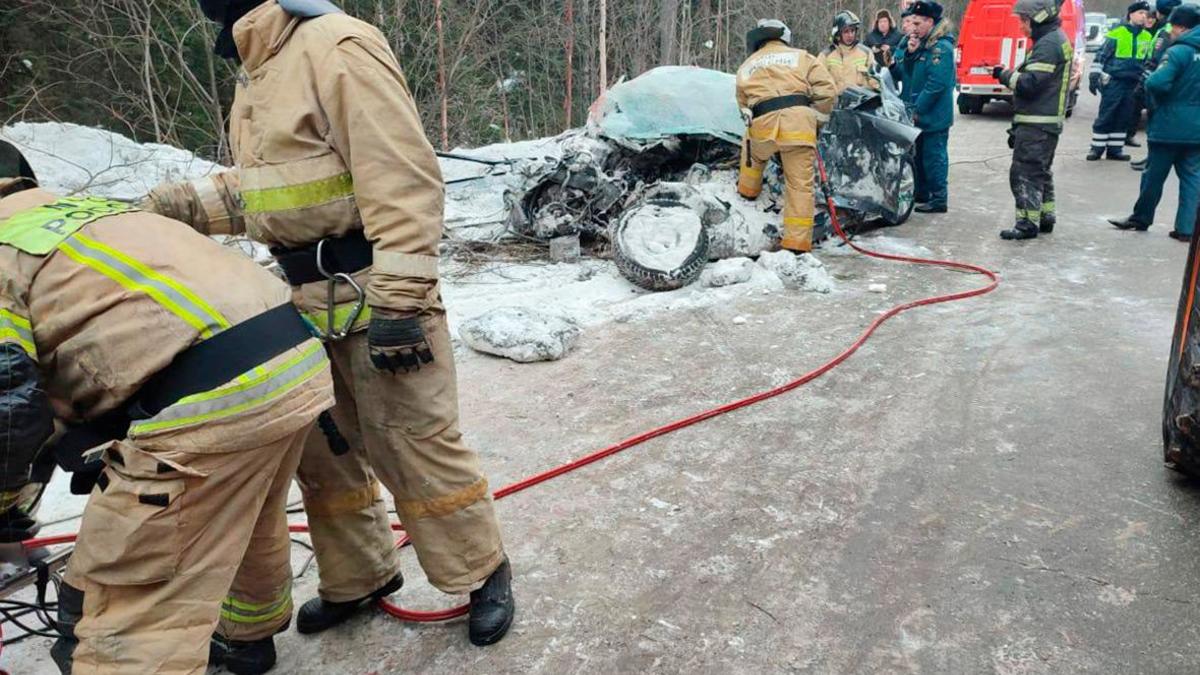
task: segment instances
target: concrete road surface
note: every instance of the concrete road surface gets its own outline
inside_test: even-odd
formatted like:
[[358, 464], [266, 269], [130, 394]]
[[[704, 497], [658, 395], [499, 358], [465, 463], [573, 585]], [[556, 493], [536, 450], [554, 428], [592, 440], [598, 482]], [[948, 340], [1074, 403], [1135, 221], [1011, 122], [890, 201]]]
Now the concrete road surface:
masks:
[[[1165, 367], [1186, 250], [1159, 224], [1145, 234], [1118, 232], [1103, 220], [1130, 212], [1139, 178], [1126, 164], [1084, 161], [1097, 99], [1084, 93], [1080, 109], [1069, 122], [1057, 159], [1059, 230], [1028, 244], [1000, 242], [996, 233], [1013, 222], [1008, 185], [1007, 106], [993, 104], [984, 116], [960, 118], [951, 135], [951, 212], [886, 231], [935, 253], [987, 265], [1003, 274], [1003, 286], [991, 296], [904, 314], [833, 375], [785, 397], [685, 430], [499, 504], [515, 576], [519, 617], [507, 640], [485, 650], [468, 645], [465, 624], [405, 625], [374, 611], [316, 638], [287, 633], [280, 637], [280, 673], [1178, 673], [1200, 671], [1200, 488], [1162, 468], [1159, 425]], [[589, 331], [580, 350], [557, 364], [524, 365], [464, 354], [460, 375], [465, 428], [497, 487], [662, 423], [786, 381], [837, 353], [880, 311], [902, 300], [972, 287], [977, 277], [829, 254], [821, 256], [838, 276], [838, 291], [828, 296], [788, 292]], [[405, 604], [430, 608], [450, 604], [426, 585], [410, 552], [406, 554], [407, 588], [396, 597]], [[21, 647], [33, 672], [53, 672], [32, 644]], [[310, 569], [296, 586], [297, 602], [315, 594], [315, 573]], [[1173, 177], [1157, 220], [1171, 222], [1177, 186]], [[872, 283], [886, 283], [886, 294], [867, 292]]]

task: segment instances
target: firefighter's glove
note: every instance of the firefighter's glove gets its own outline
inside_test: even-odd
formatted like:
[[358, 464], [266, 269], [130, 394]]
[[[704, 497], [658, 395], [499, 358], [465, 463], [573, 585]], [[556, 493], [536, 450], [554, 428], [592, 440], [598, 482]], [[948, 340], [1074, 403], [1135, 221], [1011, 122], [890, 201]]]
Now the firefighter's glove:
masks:
[[1007, 131], [1007, 146], [1011, 149], [1015, 149], [1015, 127], [1010, 127]]
[[[0, 544], [18, 543], [33, 538], [40, 529], [40, 524], [20, 506], [14, 505], [0, 514]], [[4, 493], [5, 497], [10, 493]]]
[[991, 72], [993, 79], [999, 81], [1003, 81], [1004, 68], [1001, 64], [993, 67]]
[[372, 317], [368, 330], [368, 344], [370, 359], [376, 369], [389, 371], [394, 374], [399, 370], [409, 372], [420, 369], [421, 365], [431, 363], [435, 360], [432, 351], [418, 318], [417, 316], [395, 319]]
[[1089, 73], [1089, 92], [1094, 95], [1099, 95], [1101, 88], [1101, 74], [1097, 72]]

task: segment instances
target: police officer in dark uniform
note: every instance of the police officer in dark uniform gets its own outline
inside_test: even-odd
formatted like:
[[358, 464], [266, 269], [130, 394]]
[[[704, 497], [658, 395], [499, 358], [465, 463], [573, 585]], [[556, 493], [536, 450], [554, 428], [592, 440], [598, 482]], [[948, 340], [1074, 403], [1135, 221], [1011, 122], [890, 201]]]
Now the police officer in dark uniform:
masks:
[[1149, 3], [1143, 0], [1129, 5], [1126, 21], [1109, 32], [1104, 45], [1094, 60], [1089, 75], [1089, 92], [1101, 95], [1100, 111], [1094, 124], [1091, 150], [1087, 156], [1088, 161], [1099, 160], [1107, 154], [1109, 160], [1127, 161], [1131, 159], [1124, 149], [1128, 129], [1134, 114], [1136, 88], [1141, 80], [1144, 63], [1153, 45], [1153, 34], [1144, 28], [1150, 9]]
[[[1138, 86], [1136, 93], [1135, 112], [1127, 138], [1126, 145], [1132, 147], [1141, 147], [1134, 139], [1140, 122], [1141, 111], [1146, 109], [1146, 102], [1144, 82], [1160, 65], [1167, 49], [1172, 43], [1172, 32], [1169, 18], [1174, 9], [1182, 5], [1182, 0], [1157, 0], [1156, 7], [1156, 12], [1159, 18], [1155, 26], [1151, 51], [1143, 66], [1142, 81]], [[1147, 159], [1131, 162], [1131, 168], [1136, 171], [1141, 171], [1145, 169]]]
[[1010, 136], [1013, 158], [1010, 173], [1010, 186], [1016, 202], [1016, 227], [1000, 232], [1004, 240], [1025, 240], [1052, 232], [1056, 221], [1052, 165], [1064, 121], [1074, 49], [1061, 27], [1059, 0], [1017, 0], [1013, 11], [1020, 20], [1023, 31], [1034, 43], [1026, 61], [1016, 70], [1007, 70], [1001, 65], [993, 69], [994, 77], [1013, 91], [1014, 118]]

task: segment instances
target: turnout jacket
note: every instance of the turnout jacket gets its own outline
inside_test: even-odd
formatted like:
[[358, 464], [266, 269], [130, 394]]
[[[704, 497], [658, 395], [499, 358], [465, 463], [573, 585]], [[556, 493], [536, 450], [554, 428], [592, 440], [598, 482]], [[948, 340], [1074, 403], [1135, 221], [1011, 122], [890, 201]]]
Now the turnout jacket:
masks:
[[1178, 38], [1167, 50], [1159, 68], [1147, 78], [1145, 85], [1149, 105], [1152, 111], [1147, 134], [1151, 142], [1200, 145], [1200, 29], [1193, 29]]
[[1016, 69], [1003, 71], [1001, 79], [1013, 92], [1014, 124], [1033, 124], [1055, 133], [1061, 132], [1066, 110], [1074, 53], [1073, 47], [1057, 21], [1052, 24], [1036, 27], [1033, 36], [1035, 42], [1025, 62]]
[[1109, 31], [1104, 44], [1093, 60], [1090, 73], [1104, 73], [1114, 79], [1135, 82], [1141, 79], [1145, 60], [1150, 57], [1154, 44], [1154, 36], [1151, 31], [1128, 23], [1124, 23]]
[[799, 94], [808, 96], [812, 103], [808, 106], [791, 107], [754, 117], [747, 134], [752, 141], [772, 141], [780, 145], [797, 145], [815, 147], [822, 114], [830, 114], [836, 101], [837, 91], [831, 76], [820, 60], [804, 50], [793, 48], [778, 39], [766, 43], [743, 63], [736, 75], [736, 96], [740, 108], [751, 108], [760, 103], [783, 96]]
[[[134, 209], [127, 204], [96, 198], [61, 198], [35, 187], [0, 199], [0, 342], [20, 348], [36, 362], [55, 417], [67, 423], [91, 422], [129, 402], [151, 377], [168, 367], [179, 353], [242, 322], [289, 302], [288, 287], [249, 259], [164, 217]], [[328, 362], [320, 342], [309, 340], [213, 391], [185, 398], [149, 419], [134, 421], [130, 436], [166, 434], [204, 424], [218, 430], [218, 446], [197, 451], [226, 452], [237, 450], [250, 429], [261, 438], [281, 437], [312, 422], [299, 412], [333, 406]]]
[[840, 44], [831, 46], [821, 53], [820, 60], [827, 68], [839, 93], [851, 87], [860, 87], [879, 90], [880, 86], [874, 72], [874, 55], [871, 49], [860, 43], [850, 46]]
[[[310, 18], [290, 15], [276, 0], [269, 0], [236, 22], [233, 32], [242, 64], [230, 117], [230, 141], [236, 166], [235, 173], [186, 185], [160, 186], [147, 201], [147, 207], [187, 222], [206, 234], [245, 234], [273, 248], [295, 249], [311, 246], [322, 240], [362, 231], [373, 247], [373, 265], [353, 276], [366, 290], [368, 308], [396, 315], [414, 315], [440, 305], [437, 284], [438, 245], [443, 231], [444, 187], [439, 166], [398, 63], [382, 33], [370, 25], [339, 12]], [[304, 315], [324, 329], [327, 305], [324, 281], [294, 288], [294, 299]], [[356, 295], [349, 284], [338, 284], [336, 301], [340, 323], [343, 310], [351, 310]], [[355, 323], [356, 329], [366, 328], [370, 310]]]

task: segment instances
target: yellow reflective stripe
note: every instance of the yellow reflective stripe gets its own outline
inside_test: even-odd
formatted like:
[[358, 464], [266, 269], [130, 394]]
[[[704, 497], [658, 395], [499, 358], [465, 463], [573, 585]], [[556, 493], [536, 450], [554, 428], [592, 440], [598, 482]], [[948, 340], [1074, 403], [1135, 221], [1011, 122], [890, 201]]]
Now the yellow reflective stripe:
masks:
[[265, 603], [254, 604], [239, 600], [231, 595], [226, 597], [223, 602], [223, 606], [247, 612], [257, 613], [274, 609], [278, 607], [280, 603], [288, 602], [291, 598], [291, 581], [289, 580], [287, 584], [276, 599]]
[[1044, 115], [1014, 115], [1014, 122], [1018, 123], [1041, 124], [1057, 124], [1062, 121], [1062, 117], [1055, 115], [1048, 116]]
[[785, 225], [810, 226], [814, 224], [814, 217], [785, 217], [783, 221]]
[[104, 275], [126, 288], [146, 294], [200, 332], [201, 336], [207, 338], [231, 326], [230, 322], [193, 292], [177, 282], [148, 268], [143, 264], [112, 248], [79, 234], [59, 243], [58, 250], [77, 262], [91, 268]]
[[[328, 318], [328, 313], [324, 311], [309, 313], [305, 313], [301, 316], [312, 325], [322, 335], [329, 333]], [[334, 311], [334, 329], [340, 329], [344, 325], [356, 306], [356, 302], [349, 302], [339, 305]], [[371, 308], [364, 306], [360, 315], [351, 330], [356, 329], [371, 319]]]
[[245, 624], [265, 623], [278, 619], [286, 613], [290, 613], [292, 609], [292, 600], [289, 592], [287, 597], [269, 604], [269, 611], [251, 611], [247, 612], [228, 604], [231, 598], [227, 598], [221, 609], [221, 618], [229, 622]]
[[1054, 212], [1056, 208], [1056, 204], [1052, 200], [1047, 202], [1043, 202], [1041, 209], [1041, 213], [1050, 213]]
[[7, 310], [0, 309], [0, 341], [17, 343], [20, 347], [36, 360], [37, 352], [32, 331], [31, 323], [27, 319]]
[[315, 206], [354, 195], [352, 174], [347, 173], [296, 185], [256, 190], [243, 190], [241, 194], [244, 202], [244, 213], [254, 214], [297, 209]]
[[1025, 70], [1027, 71], [1047, 73], [1053, 73], [1057, 67], [1055, 64], [1037, 62], [1039, 63], [1031, 63], [1026, 65]]
[[314, 342], [297, 355], [263, 375], [252, 377], [249, 381], [186, 397], [147, 421], [134, 423], [130, 428], [131, 433], [144, 434], [232, 416], [273, 400], [290, 391], [313, 376], [329, 364], [321, 343]]
[[763, 174], [763, 169], [759, 168], [742, 166], [740, 169], [740, 173], [744, 176], [757, 178]]

